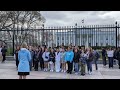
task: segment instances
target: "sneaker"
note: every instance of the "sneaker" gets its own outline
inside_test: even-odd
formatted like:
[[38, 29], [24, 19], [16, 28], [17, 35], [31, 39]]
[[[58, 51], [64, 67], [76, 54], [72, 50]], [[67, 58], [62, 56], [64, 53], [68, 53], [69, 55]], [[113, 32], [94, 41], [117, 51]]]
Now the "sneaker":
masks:
[[75, 75], [78, 75], [77, 71], [76, 73], [75, 71]]
[[64, 73], [66, 73], [66, 70], [64, 70]]
[[60, 71], [63, 72], [63, 70]]
[[50, 71], [53, 72], [53, 70]]
[[90, 72], [89, 75], [92, 75], [92, 72]]
[[44, 69], [44, 73], [46, 70], [47, 69]]
[[85, 74], [80, 74], [83, 76], [85, 76]]

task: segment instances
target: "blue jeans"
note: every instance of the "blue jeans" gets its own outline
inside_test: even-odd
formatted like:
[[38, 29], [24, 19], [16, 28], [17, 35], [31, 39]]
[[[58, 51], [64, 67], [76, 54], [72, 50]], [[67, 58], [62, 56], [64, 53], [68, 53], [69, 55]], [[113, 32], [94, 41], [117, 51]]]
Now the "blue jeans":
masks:
[[79, 63], [74, 63], [75, 71], [75, 72], [79, 72]]
[[92, 61], [88, 61], [87, 64], [87, 66], [88, 72], [90, 72], [88, 71], [92, 72]]
[[95, 67], [97, 71], [98, 69], [97, 63], [98, 59], [99, 58], [96, 58], [95, 60], [94, 58], [95, 63]]
[[109, 63], [109, 68], [112, 67], [113, 67], [113, 57], [108, 57]]

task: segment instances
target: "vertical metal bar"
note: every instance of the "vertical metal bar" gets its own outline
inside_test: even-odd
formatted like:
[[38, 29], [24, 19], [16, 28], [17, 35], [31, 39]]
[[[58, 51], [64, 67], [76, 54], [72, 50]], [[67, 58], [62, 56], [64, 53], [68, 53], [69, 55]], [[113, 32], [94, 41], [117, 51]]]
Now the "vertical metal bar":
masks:
[[117, 48], [117, 20], [115, 23], [116, 27], [115, 25], [116, 31], [116, 50]]

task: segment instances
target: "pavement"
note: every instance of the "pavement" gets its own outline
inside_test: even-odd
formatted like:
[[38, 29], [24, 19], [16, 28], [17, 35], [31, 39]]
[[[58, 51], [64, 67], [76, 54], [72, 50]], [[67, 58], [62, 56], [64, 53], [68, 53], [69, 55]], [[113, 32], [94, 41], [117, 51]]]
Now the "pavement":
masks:
[[[75, 73], [71, 74], [63, 73], [59, 72], [61, 73], [51, 72], [45, 72], [38, 70], [40, 71], [31, 71], [29, 76], [27, 76], [27, 79], [120, 79], [120, 69], [118, 69], [118, 65], [114, 65], [114, 68], [112, 69], [113, 68], [109, 69], [107, 64], [106, 68], [105, 66], [104, 68], [102, 64], [98, 64], [98, 70], [95, 70], [95, 67], [93, 63], [93, 70], [92, 75], [88, 75], [87, 72], [85, 76], [77, 75], [73, 74]], [[18, 73], [16, 68], [15, 61], [7, 61], [4, 63], [0, 63], [0, 79], [17, 79], [20, 77], [16, 74]]]

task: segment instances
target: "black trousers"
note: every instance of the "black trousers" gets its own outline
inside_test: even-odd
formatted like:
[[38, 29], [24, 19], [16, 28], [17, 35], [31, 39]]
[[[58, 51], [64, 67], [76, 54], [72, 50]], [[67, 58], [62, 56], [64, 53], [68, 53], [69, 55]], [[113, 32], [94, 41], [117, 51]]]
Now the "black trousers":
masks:
[[103, 61], [103, 65], [106, 66], [107, 65], [106, 58], [105, 56], [102, 56]]
[[6, 60], [6, 55], [2, 55], [3, 57], [2, 63], [3, 62]]
[[72, 73], [73, 66], [73, 62], [67, 61], [68, 68], [67, 72], [70, 73]]
[[36, 64], [34, 64], [35, 66], [34, 67], [35, 71], [38, 71], [38, 61], [33, 62]]
[[16, 61], [16, 67], [18, 67], [19, 62], [17, 58]]
[[44, 68], [44, 61], [42, 60], [40, 60], [40, 67], [42, 71]]
[[109, 68], [112, 67], [113, 69], [113, 57], [108, 57], [109, 63]]
[[120, 69], [120, 60], [118, 60], [118, 63]]

